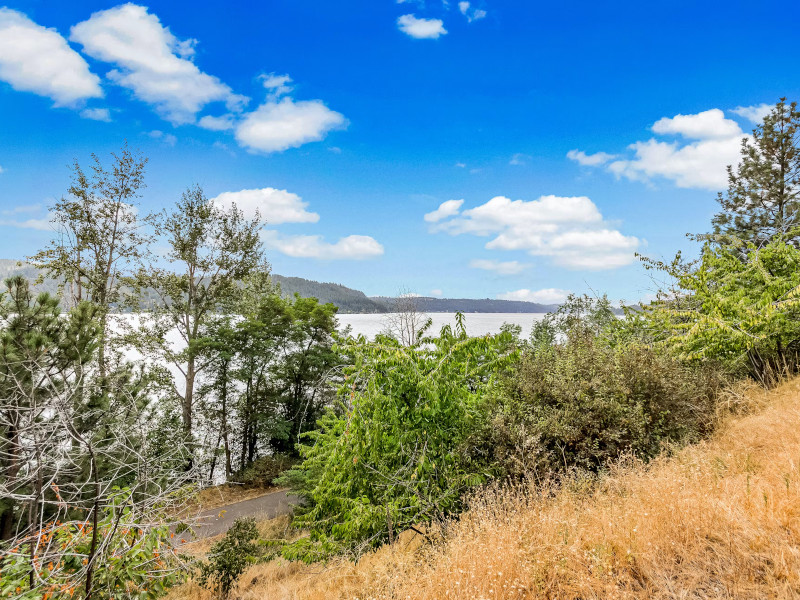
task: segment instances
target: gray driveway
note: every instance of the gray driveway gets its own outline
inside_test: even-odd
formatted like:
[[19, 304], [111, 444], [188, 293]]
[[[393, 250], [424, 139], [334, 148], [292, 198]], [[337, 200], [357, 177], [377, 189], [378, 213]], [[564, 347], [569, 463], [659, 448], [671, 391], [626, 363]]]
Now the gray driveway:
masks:
[[292, 506], [299, 503], [298, 497], [283, 490], [269, 493], [259, 497], [231, 504], [221, 507], [201, 512], [197, 523], [193, 528], [197, 539], [207, 538], [226, 533], [236, 519], [242, 517], [253, 517], [257, 520], [269, 519], [292, 513]]

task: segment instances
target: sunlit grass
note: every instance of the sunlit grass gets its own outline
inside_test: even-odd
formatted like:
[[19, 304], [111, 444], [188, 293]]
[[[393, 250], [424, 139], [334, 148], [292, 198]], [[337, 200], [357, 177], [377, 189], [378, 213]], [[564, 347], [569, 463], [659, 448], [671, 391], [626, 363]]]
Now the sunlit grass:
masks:
[[[545, 484], [489, 490], [473, 502], [470, 509], [435, 545], [424, 545], [409, 532], [392, 545], [365, 556], [356, 564], [341, 561], [322, 566], [308, 566], [277, 561], [251, 568], [241, 579], [238, 597], [245, 599], [436, 599], [565, 598], [791, 598], [800, 596], [800, 380], [794, 380], [767, 394], [756, 389], [732, 399], [740, 412], [754, 406], [752, 414], [727, 419], [713, 439], [684, 449], [645, 466], [631, 459], [620, 462], [597, 484], [576, 479], [561, 486]], [[172, 600], [210, 598], [209, 594], [191, 583], [171, 593]]]

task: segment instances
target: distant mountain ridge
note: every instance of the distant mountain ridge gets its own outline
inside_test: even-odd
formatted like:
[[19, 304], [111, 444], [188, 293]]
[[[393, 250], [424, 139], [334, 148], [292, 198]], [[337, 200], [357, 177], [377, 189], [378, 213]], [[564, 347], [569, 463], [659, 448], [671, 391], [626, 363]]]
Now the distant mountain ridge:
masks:
[[[451, 313], [455, 312], [472, 313], [545, 313], [554, 311], [558, 309], [558, 304], [541, 304], [530, 302], [492, 299], [448, 298], [441, 298], [420, 296], [414, 298], [417, 309], [427, 313]], [[369, 298], [386, 306], [389, 311], [395, 300], [391, 297], [375, 296]]]
[[[383, 313], [390, 312], [395, 298], [380, 296], [369, 297], [363, 292], [337, 283], [321, 282], [301, 278], [271, 274], [272, 280], [279, 285], [281, 292], [284, 296], [291, 296], [296, 293], [303, 297], [316, 297], [323, 303], [334, 303], [342, 314], [363, 313]], [[425, 297], [417, 297], [416, 302], [419, 311], [433, 313], [447, 312], [482, 313], [542, 313], [554, 311], [558, 306], [519, 301], [488, 299], [456, 299]], [[33, 283], [38, 276], [38, 270], [32, 265], [23, 261], [11, 259], [0, 259], [0, 281], [14, 275], [21, 275]], [[35, 287], [39, 291], [58, 295], [58, 285], [55, 280], [46, 279]]]
[[282, 294], [290, 296], [297, 293], [302, 297], [317, 297], [321, 303], [332, 303], [338, 307], [340, 313], [384, 313], [388, 311], [386, 305], [369, 298], [362, 292], [336, 283], [324, 283], [297, 277], [292, 277], [272, 274], [271, 279], [280, 286]]

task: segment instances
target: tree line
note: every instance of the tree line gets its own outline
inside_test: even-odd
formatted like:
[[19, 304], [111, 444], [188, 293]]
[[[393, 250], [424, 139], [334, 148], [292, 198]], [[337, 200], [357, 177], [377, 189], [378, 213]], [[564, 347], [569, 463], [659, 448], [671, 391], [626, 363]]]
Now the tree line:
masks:
[[[146, 158], [124, 146], [106, 165], [95, 155], [88, 170], [75, 162], [69, 191], [50, 208], [56, 231], [47, 246], [29, 258], [42, 277], [57, 280], [65, 306], [54, 295], [33, 292], [29, 281], [18, 275], [7, 280], [0, 301], [0, 556], [4, 582], [14, 581], [13, 594], [27, 590], [30, 597], [76, 592], [79, 587], [86, 597], [112, 597], [116, 585], [130, 586], [135, 580], [155, 597], [177, 571], [179, 560], [165, 534], [171, 531], [158, 523], [173, 523], [185, 494], [211, 481], [227, 479], [262, 458], [281, 453], [296, 457], [295, 445], [304, 432], [313, 427], [331, 392], [327, 374], [341, 362], [333, 347], [337, 308], [311, 298], [285, 297], [271, 279], [259, 234], [264, 224], [260, 215], [248, 219], [236, 206], [217, 206], [196, 186], [188, 188], [172, 208], [145, 215], [140, 203], [145, 187]], [[127, 580], [111, 571], [145, 547], [135, 578]], [[134, 316], [120, 317], [119, 307], [126, 307]]]

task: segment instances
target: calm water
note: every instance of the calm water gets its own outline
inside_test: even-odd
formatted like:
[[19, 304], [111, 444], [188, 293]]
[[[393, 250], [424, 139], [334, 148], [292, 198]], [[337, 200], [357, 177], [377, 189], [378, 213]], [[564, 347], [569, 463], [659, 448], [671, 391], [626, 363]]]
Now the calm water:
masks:
[[[475, 336], [498, 333], [503, 323], [519, 324], [522, 328], [522, 337], [528, 337], [534, 323], [543, 319], [545, 313], [465, 313], [465, 324], [468, 335]], [[370, 339], [386, 329], [388, 318], [387, 314], [339, 314], [338, 318], [341, 328], [351, 325], [354, 336], [361, 334]], [[455, 313], [429, 313], [428, 315], [434, 323], [428, 333], [435, 334], [445, 325], [455, 326]]]

